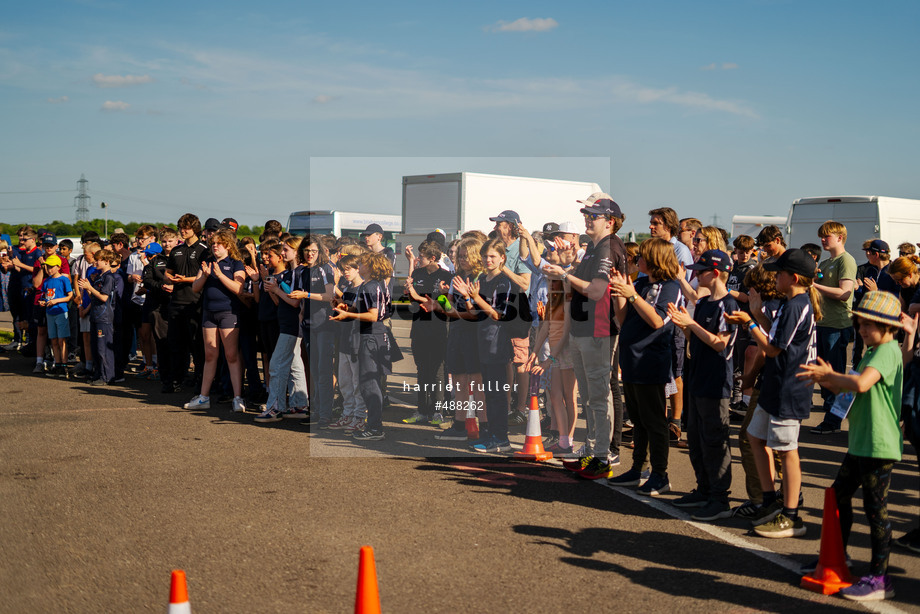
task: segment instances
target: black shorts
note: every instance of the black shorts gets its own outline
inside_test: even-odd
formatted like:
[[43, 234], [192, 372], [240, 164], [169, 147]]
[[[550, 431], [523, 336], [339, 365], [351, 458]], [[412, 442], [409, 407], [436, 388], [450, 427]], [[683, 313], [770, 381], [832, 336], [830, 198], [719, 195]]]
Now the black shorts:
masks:
[[130, 326], [134, 328], [139, 328], [143, 321], [143, 306], [137, 304], [132, 301], [130, 301], [123, 306], [123, 315], [122, 320], [125, 327]]
[[476, 331], [476, 326], [464, 323], [457, 327], [457, 322], [452, 322], [447, 341], [447, 352], [445, 368], [447, 372], [455, 375], [476, 374], [482, 373], [479, 357], [478, 338]]
[[202, 328], [217, 328], [226, 330], [239, 328], [239, 315], [231, 311], [211, 311], [205, 310], [202, 314]]
[[47, 324], [46, 319], [46, 309], [44, 306], [32, 304], [32, 307], [30, 317], [30, 322], [37, 327], [46, 327]]

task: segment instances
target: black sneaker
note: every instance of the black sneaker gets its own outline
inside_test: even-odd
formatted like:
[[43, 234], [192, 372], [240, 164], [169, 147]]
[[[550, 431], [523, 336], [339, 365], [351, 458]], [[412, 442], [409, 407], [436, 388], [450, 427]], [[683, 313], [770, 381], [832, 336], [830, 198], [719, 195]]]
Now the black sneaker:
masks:
[[435, 433], [434, 437], [436, 440], [447, 441], [466, 441], [468, 437], [466, 432], [465, 427], [460, 428], [451, 427], [451, 428]]
[[671, 504], [677, 507], [684, 508], [701, 508], [707, 505], [709, 501], [709, 496], [695, 489], [689, 493], [672, 501]]
[[642, 480], [643, 476], [643, 472], [635, 469], [631, 469], [626, 472], [618, 476], [612, 478], [608, 478], [608, 484], [616, 486], [638, 486]]
[[383, 430], [363, 430], [359, 431], [355, 430], [353, 437], [356, 441], [372, 441], [383, 440], [385, 436]]
[[920, 528], [916, 528], [891, 541], [900, 547], [907, 548], [915, 551], [920, 552]]
[[840, 425], [835, 426], [826, 422], [823, 422], [818, 425], [810, 429], [810, 433], [821, 435], [832, 434], [841, 432]]
[[732, 515], [737, 517], [748, 518], [754, 518], [758, 513], [761, 506], [750, 500], [747, 500], [732, 510]]
[[663, 475], [656, 473], [652, 473], [648, 480], [637, 489], [638, 493], [649, 496], [657, 496], [665, 493], [670, 490], [670, 484], [667, 475]]
[[711, 500], [702, 507], [694, 511], [691, 515], [692, 519], [700, 521], [711, 521], [719, 519], [727, 518], [732, 516], [732, 511], [730, 505], [724, 501]]
[[161, 387], [160, 393], [167, 394], [182, 392], [182, 385], [171, 382], [164, 382]]

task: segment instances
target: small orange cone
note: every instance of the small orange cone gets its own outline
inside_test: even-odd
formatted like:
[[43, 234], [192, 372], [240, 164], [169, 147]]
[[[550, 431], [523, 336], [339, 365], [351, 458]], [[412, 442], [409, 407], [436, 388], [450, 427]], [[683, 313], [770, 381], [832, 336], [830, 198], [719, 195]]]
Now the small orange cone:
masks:
[[538, 400], [536, 394], [532, 394], [530, 400], [530, 407], [528, 413], [528, 420], [526, 432], [525, 443], [523, 449], [514, 453], [514, 457], [519, 459], [543, 461], [553, 458], [553, 454], [544, 450], [540, 425], [540, 414]]
[[804, 576], [801, 581], [801, 587], [827, 595], [836, 594], [840, 589], [852, 585], [852, 578], [846, 564], [846, 559], [835, 494], [832, 486], [825, 489], [825, 501], [823, 514], [819, 562], [814, 572]]
[[369, 546], [362, 546], [360, 552], [356, 599], [355, 604], [355, 614], [381, 614], [381, 611], [373, 547]]
[[476, 440], [480, 439], [480, 434], [478, 418], [476, 417], [475, 402], [472, 393], [469, 397], [468, 411], [466, 415], [465, 424], [468, 440]]
[[168, 608], [168, 614], [191, 614], [191, 610], [188, 595], [185, 572], [182, 570], [173, 570], [171, 575], [170, 602]]

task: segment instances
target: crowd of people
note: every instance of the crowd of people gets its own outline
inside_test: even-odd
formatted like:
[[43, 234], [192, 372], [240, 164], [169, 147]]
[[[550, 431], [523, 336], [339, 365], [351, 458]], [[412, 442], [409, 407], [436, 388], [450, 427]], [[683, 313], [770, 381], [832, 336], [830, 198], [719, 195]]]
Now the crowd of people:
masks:
[[[420, 245], [405, 248], [410, 273], [404, 284], [393, 275], [397, 254], [384, 244], [382, 227], [372, 223], [359, 238], [291, 234], [271, 219], [258, 240], [236, 238], [237, 222], [182, 215], [175, 228], [142, 225], [134, 235], [85, 233], [80, 256], [71, 259], [72, 243], [26, 226], [19, 229], [17, 244], [0, 239], [1, 308], [13, 312], [14, 340], [3, 349], [34, 357], [36, 375], [85, 378], [93, 387], [122, 383], [131, 357], [140, 356], [136, 377], [160, 381], [163, 394], [195, 389], [186, 409], [209, 409], [213, 402], [229, 402], [234, 413], [258, 407], [257, 424], [298, 418], [320, 430], [339, 431], [359, 442], [383, 440], [388, 374], [403, 355], [391, 328], [394, 316], [411, 319], [411, 354], [417, 368], [415, 409], [403, 423], [436, 426], [435, 439], [462, 442], [478, 453], [510, 453], [509, 429], [523, 424], [528, 401], [543, 398], [545, 445], [578, 475], [657, 496], [670, 491], [669, 452], [673, 446], [687, 448], [697, 484], [673, 503], [701, 521], [744, 516], [759, 536], [780, 538], [804, 535], [798, 433], [812, 410], [815, 383], [820, 387], [824, 418], [811, 432], [821, 436], [838, 432], [848, 419], [848, 447], [834, 482], [845, 543], [853, 522], [851, 498], [861, 485], [872, 542], [870, 574], [841, 593], [852, 599], [884, 599], [894, 595], [887, 569], [891, 542], [920, 553], [920, 526], [894, 540], [886, 509], [893, 465], [902, 459], [904, 433], [916, 450], [920, 433], [920, 259], [911, 243], [902, 244], [894, 261], [886, 241], [871, 238], [862, 245], [867, 261], [859, 266], [846, 250], [847, 228], [830, 220], [817, 231], [820, 243], [787, 249], [781, 229], [769, 225], [755, 237], [740, 235], [729, 244], [728, 232], [663, 207], [649, 211], [649, 237], [636, 245], [618, 238], [625, 216], [609, 194], [595, 193], [575, 205], [585, 224], [549, 221], [531, 233], [512, 209], [491, 217], [490, 231], [471, 230], [452, 240], [435, 228]], [[729, 506], [732, 471], [730, 421], [741, 422], [738, 442], [747, 500], [735, 508]], [[615, 476], [622, 448], [632, 448], [631, 464]], [[579, 414], [586, 423], [584, 442], [574, 441]], [[468, 440], [468, 421], [476, 418], [480, 438]], [[398, 298], [410, 304], [397, 312]]]

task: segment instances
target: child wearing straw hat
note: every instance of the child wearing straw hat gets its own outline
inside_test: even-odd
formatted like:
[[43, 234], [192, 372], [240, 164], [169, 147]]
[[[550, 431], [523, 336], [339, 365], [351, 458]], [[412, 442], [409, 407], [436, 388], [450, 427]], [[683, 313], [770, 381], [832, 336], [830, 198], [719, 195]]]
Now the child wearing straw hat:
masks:
[[[835, 392], [848, 391], [855, 393], [846, 416], [849, 420], [848, 450], [833, 485], [835, 491], [844, 545], [848, 542], [853, 520], [851, 500], [857, 489], [862, 486], [865, 512], [870, 528], [872, 551], [869, 574], [855, 584], [839, 591], [845, 598], [860, 601], [891, 599], [895, 592], [887, 572], [892, 533], [887, 508], [888, 494], [894, 462], [901, 460], [903, 444], [900, 420], [903, 369], [901, 349], [894, 337], [898, 329], [902, 327], [900, 303], [894, 295], [881, 291], [869, 291], [853, 311], [853, 322], [867, 349], [855, 372], [848, 374], [836, 373], [828, 363], [819, 358], [817, 364], [802, 365], [798, 378], [815, 382]], [[841, 402], [840, 394], [834, 408], [842, 419], [849, 401]]]

